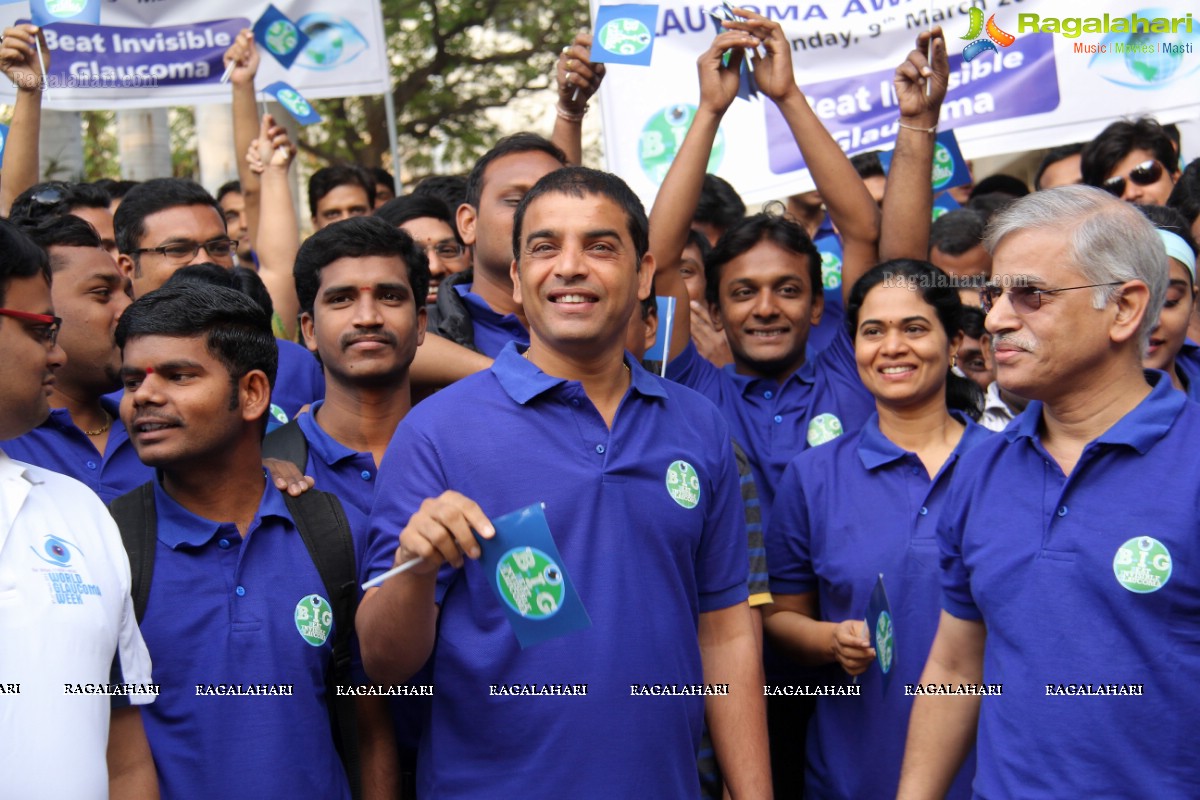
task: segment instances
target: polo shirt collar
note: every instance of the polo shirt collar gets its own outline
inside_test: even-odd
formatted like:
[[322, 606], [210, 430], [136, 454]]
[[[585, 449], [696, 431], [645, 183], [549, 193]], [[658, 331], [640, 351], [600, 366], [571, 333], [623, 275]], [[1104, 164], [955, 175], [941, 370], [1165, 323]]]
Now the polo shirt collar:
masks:
[[[211, 541], [220, 528], [230, 523], [217, 522], [199, 516], [186, 509], [167, 494], [156, 475], [154, 487], [157, 521], [157, 539], [172, 549], [177, 549], [182, 546], [200, 547]], [[251, 531], [267, 517], [279, 517], [294, 525], [280, 490], [276, 489], [268, 476], [264, 483], [264, 491], [255, 520], [251, 525]]]
[[[1145, 370], [1146, 381], [1152, 385], [1151, 391], [1140, 403], [1090, 444], [1102, 444], [1125, 445], [1143, 455], [1168, 432], [1187, 401], [1185, 393], [1176, 391], [1165, 373], [1155, 370]], [[1015, 421], [1003, 433], [1011, 443], [1022, 437], [1040, 442], [1039, 430], [1044, 404], [1040, 401], [1031, 401], [1024, 414], [1016, 416]]]
[[[888, 439], [880, 430], [878, 412], [874, 412], [864, 425], [859, 438], [858, 455], [867, 470], [873, 470], [901, 459], [910, 454]], [[979, 438], [987, 436], [989, 432], [957, 410], [950, 410], [951, 416], [966, 426], [962, 436], [952, 452], [955, 455], [973, 446]]]
[[[548, 375], [526, 358], [515, 342], [509, 342], [498, 355], [491, 368], [502, 388], [516, 403], [524, 405], [536, 397], [558, 386], [568, 383], [566, 379]], [[647, 397], [667, 398], [667, 394], [660, 381], [644, 369], [630, 354], [626, 353], [625, 362], [630, 371], [632, 391]]]
[[801, 367], [796, 370], [786, 379], [781, 382], [774, 379], [755, 376], [744, 375], [736, 372], [735, 365], [729, 364], [723, 367], [733, 385], [737, 387], [741, 395], [745, 396], [757, 392], [756, 382], [764, 381], [776, 385], [781, 392], [791, 381], [807, 384], [814, 384], [816, 379], [816, 369], [813, 359], [809, 358]]
[[316, 414], [323, 404], [324, 399], [313, 402], [307, 414], [299, 414], [295, 419], [304, 433], [311, 451], [315, 452], [318, 458], [327, 465], [332, 466], [345, 459], [356, 456], [357, 452], [339, 443], [324, 430], [316, 420]]

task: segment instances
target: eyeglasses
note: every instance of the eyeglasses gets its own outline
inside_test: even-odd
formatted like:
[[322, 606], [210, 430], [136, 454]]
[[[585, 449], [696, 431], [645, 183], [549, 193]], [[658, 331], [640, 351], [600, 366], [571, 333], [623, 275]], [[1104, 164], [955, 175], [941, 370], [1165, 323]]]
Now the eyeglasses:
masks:
[[33, 334], [34, 338], [46, 345], [52, 346], [56, 343], [62, 320], [57, 316], [0, 308], [0, 316], [5, 316], [13, 318], [25, 323], [34, 323], [24, 327]]
[[432, 254], [436, 254], [440, 260], [451, 260], [459, 258], [462, 254], [464, 250], [463, 246], [456, 243], [442, 242], [441, 243], [426, 245], [424, 249], [427, 255]]
[[235, 240], [228, 238], [216, 238], [203, 243], [185, 242], [151, 248], [139, 248], [132, 251], [133, 255], [151, 252], [158, 253], [173, 261], [184, 261], [194, 258], [201, 248], [210, 256], [221, 258], [229, 256], [237, 245]]
[[[1164, 169], [1161, 163], [1154, 159], [1149, 159], [1135, 166], [1128, 174], [1128, 180], [1139, 186], [1149, 186], [1160, 180]], [[1102, 182], [1101, 188], [1120, 198], [1124, 195], [1127, 185], [1126, 177], [1114, 176]]]
[[[1009, 288], [1007, 292], [1014, 309], [1017, 313], [1031, 313], [1036, 311], [1040, 308], [1043, 295], [1051, 295], [1061, 292], [1079, 289], [1122, 285], [1122, 282], [1104, 283], [1055, 289], [1044, 289], [1027, 286], [1016, 286]], [[1005, 292], [1004, 287], [990, 283], [980, 289], [980, 304], [985, 314], [990, 313], [995, 304]]]

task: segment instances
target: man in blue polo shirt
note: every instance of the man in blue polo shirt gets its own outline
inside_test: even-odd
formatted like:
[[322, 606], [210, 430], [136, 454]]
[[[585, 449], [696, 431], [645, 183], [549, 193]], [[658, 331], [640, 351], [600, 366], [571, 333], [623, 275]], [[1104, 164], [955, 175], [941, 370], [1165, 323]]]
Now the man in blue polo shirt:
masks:
[[[320, 610], [330, 607], [324, 582], [279, 491], [263, 477], [261, 443], [277, 356], [268, 313], [247, 295], [225, 287], [187, 284], [165, 287], [138, 299], [121, 318], [116, 337], [123, 350], [121, 415], [141, 459], [158, 471], [152, 490], [158, 529], [153, 571], [142, 628], [162, 689], [158, 705], [145, 721], [164, 796], [349, 798], [349, 783], [336, 749], [327, 708], [326, 683], [332, 660], [332, 623]], [[351, 507], [344, 508], [352, 528], [363, 520]], [[364, 756], [364, 775], [377, 767]], [[355, 563], [364, 564], [360, 546]]]
[[88, 486], [106, 503], [150, 480], [154, 472], [140, 461], [118, 416], [119, 395], [106, 397], [119, 390], [120, 351], [113, 337], [117, 321], [130, 302], [126, 281], [109, 254], [102, 249], [100, 236], [87, 222], [72, 215], [50, 218], [24, 230], [47, 253], [53, 278], [52, 291], [55, 310], [63, 320], [59, 343], [68, 357], [65, 365], [58, 371], [50, 400], [52, 410], [49, 418], [25, 435], [4, 444], [10, 456], [72, 477]]
[[567, 158], [554, 143], [534, 133], [519, 133], [502, 139], [477, 161], [468, 177], [466, 202], [457, 209], [457, 222], [461, 239], [474, 251], [472, 268], [447, 279], [440, 288], [437, 302], [430, 311], [429, 331], [493, 358], [512, 340], [524, 345], [529, 341], [521, 306], [514, 299], [509, 269], [512, 262], [512, 224], [516, 205], [541, 177], [567, 164]]
[[[567, 167], [539, 181], [520, 204], [514, 220], [514, 300], [523, 304], [531, 330], [530, 348], [506, 347], [490, 370], [459, 382], [418, 406], [401, 423], [384, 459], [372, 519], [370, 571], [375, 574], [418, 556], [422, 563], [366, 594], [358, 618], [365, 667], [375, 680], [402, 681], [432, 655], [436, 695], [419, 756], [419, 788], [430, 798], [504, 796], [547, 785], [571, 798], [698, 797], [696, 757], [705, 705], [699, 697], [636, 697], [630, 686], [728, 684], [728, 696], [707, 698], [708, 719], [725, 780], [737, 797], [770, 796], [760, 670], [747, 598], [746, 536], [729, 431], [715, 406], [690, 391], [655, 378], [625, 356], [626, 329], [653, 277], [645, 216], [635, 195], [614, 175]], [[479, 541], [493, 536], [489, 518], [544, 501], [549, 528], [591, 622], [589, 627], [521, 649], [478, 562]], [[586, 696], [492, 697], [492, 684], [587, 684]], [[696, 492], [672, 489], [691, 477]]]
[[973, 789], [978, 797], [1195, 797], [1200, 771], [1193, 744], [1200, 735], [1200, 702], [1193, 686], [1200, 673], [1197, 621], [1200, 617], [1200, 576], [1188, 569], [1197, 556], [1199, 463], [1193, 454], [1200, 435], [1200, 411], [1159, 372], [1142, 370], [1142, 356], [1166, 292], [1168, 276], [1162, 243], [1142, 214], [1099, 189], [1074, 185], [1026, 196], [994, 217], [986, 241], [994, 259], [991, 285], [982, 293], [1001, 385], [1033, 402], [1004, 432], [962, 457], [939, 526], [943, 571], [943, 615], [920, 684], [931, 688], [1002, 684], [1002, 697], [918, 695], [911, 716], [899, 797], [939, 797], [976, 735], [978, 764]]

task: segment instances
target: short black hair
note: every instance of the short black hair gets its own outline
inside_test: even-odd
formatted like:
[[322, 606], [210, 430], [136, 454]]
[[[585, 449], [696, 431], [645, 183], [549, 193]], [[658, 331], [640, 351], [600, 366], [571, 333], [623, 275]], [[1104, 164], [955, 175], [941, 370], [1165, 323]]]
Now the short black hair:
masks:
[[1135, 120], [1119, 120], [1110, 124], [1093, 140], [1086, 145], [1082, 151], [1081, 168], [1084, 184], [1100, 187], [1118, 163], [1135, 149], [1143, 149], [1151, 152], [1169, 173], [1175, 173], [1178, 168], [1178, 155], [1170, 137], [1160, 124], [1153, 117], [1142, 117]]
[[133, 187], [138, 186], [141, 181], [105, 178], [94, 181], [92, 185], [106, 192], [112, 200], [123, 199]]
[[[101, 238], [92, 225], [81, 218], [69, 214], [40, 220], [15, 220], [34, 243], [49, 255], [49, 248], [54, 247], [83, 247], [98, 248], [102, 247]], [[63, 266], [59, 260], [50, 258], [49, 263], [52, 274]]]
[[348, 185], [361, 187], [366, 193], [368, 210], [374, 205], [375, 195], [375, 182], [363, 168], [355, 165], [335, 165], [318, 169], [310, 178], [308, 184], [308, 199], [311, 215], [316, 218], [318, 201], [338, 186]]
[[418, 311], [423, 308], [430, 280], [428, 260], [423, 248], [417, 245], [408, 233], [375, 216], [362, 216], [348, 219], [317, 231], [302, 244], [296, 256], [293, 273], [301, 312], [312, 314], [320, 284], [320, 270], [341, 258], [360, 258], [372, 256], [397, 257], [405, 264], [415, 306]]
[[94, 208], [105, 209], [109, 207], [110, 199], [107, 193], [93, 184], [58, 181], [50, 181], [36, 184], [23, 192], [14, 200], [9, 217], [37, 220], [68, 214], [79, 208]]
[[1187, 220], [1190, 224], [1194, 224], [1200, 213], [1200, 158], [1191, 161], [1182, 172], [1173, 189], [1166, 206], [1177, 209]]
[[215, 194], [215, 199], [219, 204], [226, 194], [236, 193], [241, 194], [242, 192], [240, 181], [235, 179], [222, 184], [217, 190]]
[[936, 247], [947, 255], [958, 256], [977, 246], [982, 245], [985, 229], [985, 222], [983, 216], [973, 209], [963, 208], [947, 212], [932, 223], [930, 230], [930, 252]]
[[191, 180], [176, 178], [156, 178], [137, 184], [125, 196], [114, 215], [114, 226], [116, 243], [119, 253], [130, 255], [138, 248], [145, 231], [145, 218], [167, 209], [184, 206], [203, 205], [213, 208], [224, 226], [224, 214], [217, 202], [202, 186]]
[[879, 157], [879, 150], [870, 150], [850, 156], [850, 160], [860, 178], [865, 179], [871, 177], [882, 177], [886, 175]]
[[1200, 252], [1195, 239], [1191, 231], [1189, 221], [1177, 210], [1169, 207], [1145, 204], [1135, 204], [1136, 208], [1158, 228], [1178, 235], [1192, 251], [1194, 257]]
[[[929, 262], [911, 259], [894, 259], [882, 263], [869, 270], [855, 282], [848, 296], [845, 309], [845, 325], [852, 339], [857, 337], [860, 311], [868, 293], [879, 285], [900, 282], [921, 293], [922, 300], [933, 308], [948, 340], [963, 331], [963, 314], [964, 308], [954, 283], [946, 273]], [[946, 386], [946, 399], [948, 408], [961, 411], [977, 421], [981, 415], [984, 400], [982, 391], [974, 381], [956, 375], [951, 368], [948, 372]]]
[[6, 219], [0, 218], [0, 306], [4, 303], [7, 290], [11, 281], [42, 275], [48, 285], [50, 281], [50, 274], [47, 257], [44, 251], [36, 244], [14, 223]]
[[455, 216], [442, 200], [432, 195], [419, 195], [414, 193], [406, 196], [394, 198], [375, 210], [373, 216], [378, 217], [394, 227], [398, 227], [412, 219], [431, 218], [444, 221], [451, 229], [458, 244], [462, 244], [457, 228]]
[[730, 183], [715, 175], [706, 173], [692, 221], [696, 223], [709, 224], [724, 232], [745, 218], [746, 207], [740, 196]]
[[124, 311], [116, 328], [116, 342], [123, 350], [130, 339], [149, 336], [161, 336], [190, 338], [204, 336], [208, 352], [224, 365], [233, 385], [252, 370], [262, 370], [273, 387], [278, 369], [278, 349], [272, 332], [270, 316], [250, 297], [232, 288], [191, 281], [181, 281], [169, 286], [164, 286], [139, 298]]
[[221, 286], [239, 291], [255, 300], [266, 312], [270, 316], [274, 314], [273, 303], [265, 284], [255, 271], [244, 267], [227, 268], [211, 262], [189, 265], [176, 270], [163, 285], [197, 284]]
[[1033, 183], [1035, 190], [1041, 190], [1041, 180], [1046, 170], [1051, 166], [1067, 158], [1081, 153], [1085, 144], [1080, 142], [1056, 147], [1047, 151], [1043, 157], [1035, 174]]
[[459, 175], [432, 175], [423, 179], [416, 185], [411, 194], [415, 196], [431, 196], [440, 199], [453, 213], [457, 212], [458, 207], [466, 202], [467, 177]]
[[981, 308], [971, 305], [963, 304], [962, 309], [962, 330], [967, 337], [978, 340], [982, 338], [986, 333], [985, 321], [986, 315]]
[[377, 166], [364, 168], [373, 180], [376, 185], [382, 185], [388, 187], [394, 195], [396, 191], [395, 180], [391, 173], [382, 167]]
[[486, 169], [495, 160], [509, 155], [530, 152], [542, 152], [557, 160], [562, 166], [567, 166], [568, 160], [563, 151], [552, 142], [541, 135], [529, 132], [520, 132], [501, 139], [486, 153], [478, 159], [467, 177], [464, 202], [478, 209], [483, 188]]
[[823, 287], [820, 255], [804, 227], [790, 216], [764, 211], [746, 218], [725, 232], [712, 250], [705, 258], [706, 298], [711, 305], [719, 306], [720, 273], [724, 265], [752, 249], [761, 242], [770, 242], [783, 249], [807, 260], [809, 283], [814, 297], [823, 296]]
[[525, 215], [530, 204], [541, 196], [549, 194], [561, 194], [577, 198], [595, 195], [609, 199], [625, 212], [627, 227], [634, 247], [636, 262], [639, 270], [643, 256], [649, 251], [648, 219], [641, 201], [623, 180], [614, 174], [579, 166], [569, 166], [552, 172], [541, 178], [529, 191], [521, 201], [514, 214], [512, 246], [519, 262], [522, 250], [520, 242]]
[[973, 198], [988, 194], [1001, 194], [1016, 198], [1024, 197], [1030, 193], [1028, 186], [1020, 179], [1011, 175], [1000, 173], [989, 176], [974, 184], [968, 197]]

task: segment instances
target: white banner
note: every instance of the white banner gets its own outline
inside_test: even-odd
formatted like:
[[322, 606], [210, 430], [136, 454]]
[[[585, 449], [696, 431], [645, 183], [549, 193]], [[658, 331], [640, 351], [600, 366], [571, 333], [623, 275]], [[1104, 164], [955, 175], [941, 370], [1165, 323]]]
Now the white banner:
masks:
[[[1165, 123], [1200, 116], [1200, 17], [1191, 19], [1196, 0], [964, 0], [926, 4], [926, 0], [805, 0], [798, 3], [745, 3], [746, 7], [780, 22], [791, 43], [797, 82], [829, 130], [849, 153], [892, 147], [898, 122], [891, 77], [931, 20], [943, 27], [950, 54], [950, 88], [942, 111], [941, 130], [954, 129], [965, 157], [974, 158], [1090, 140], [1112, 119], [1151, 112]], [[606, 158], [609, 169], [623, 176], [646, 202], [651, 201], [691, 120], [699, 94], [695, 62], [718, 31], [707, 11], [717, 3], [661, 0], [651, 67], [611, 65], [601, 90]], [[779, 199], [813, 187], [796, 146], [772, 102], [762, 99], [735, 100], [724, 121], [708, 168], [731, 182], [749, 203]], [[973, 6], [995, 21], [998, 31], [971, 24]], [[987, 40], [982, 53], [965, 62], [962, 48]]]
[[[239, 31], [251, 27], [271, 3], [240, 0], [104, 0], [100, 26], [60, 23], [44, 28], [51, 59], [44, 107], [63, 110], [119, 109], [230, 102], [231, 88], [219, 82], [224, 69], [221, 57]], [[259, 88], [283, 79], [310, 99], [384, 93], [391, 87], [379, 0], [276, 0], [275, 5], [310, 37], [309, 43], [287, 71], [260, 45], [261, 64], [255, 81]], [[0, 27], [30, 18], [27, 3], [0, 5]], [[14, 88], [0, 78], [0, 101], [12, 102]]]

